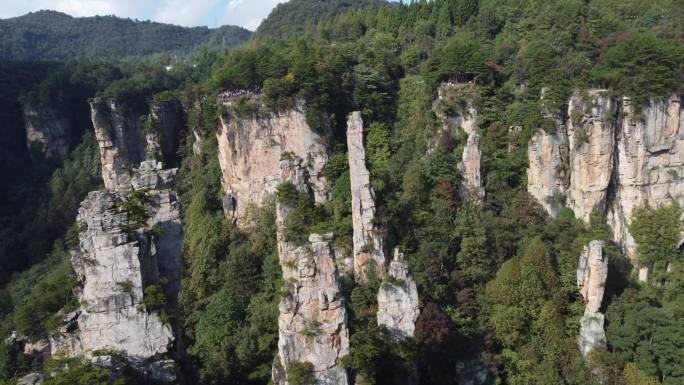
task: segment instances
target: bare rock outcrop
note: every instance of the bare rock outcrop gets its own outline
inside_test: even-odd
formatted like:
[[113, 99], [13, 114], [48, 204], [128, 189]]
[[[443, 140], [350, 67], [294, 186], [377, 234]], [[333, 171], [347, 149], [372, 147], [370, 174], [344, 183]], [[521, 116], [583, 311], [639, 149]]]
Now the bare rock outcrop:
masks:
[[39, 385], [43, 382], [44, 378], [42, 374], [38, 373], [30, 373], [28, 374], [23, 376], [17, 380], [16, 385]]
[[352, 201], [354, 272], [356, 279], [361, 282], [365, 281], [367, 264], [371, 261], [375, 266], [375, 271], [381, 277], [386, 269], [386, 262], [383, 238], [383, 233], [375, 223], [375, 201], [374, 192], [370, 182], [370, 174], [366, 165], [366, 158], [363, 137], [363, 121], [360, 112], [354, 112], [348, 116], [347, 129], [347, 139]]
[[148, 158], [159, 160], [163, 162], [165, 168], [176, 167], [176, 153], [179, 146], [180, 139], [180, 135], [184, 127], [184, 111], [182, 103], [177, 99], [171, 98], [169, 99], [155, 101], [150, 104], [150, 112], [145, 123], [146, 136], [149, 141], [155, 141], [157, 149], [152, 154], [148, 154]]
[[167, 359], [174, 340], [173, 328], [163, 316], [164, 309], [148, 309], [145, 303], [145, 289], [153, 285], [160, 286], [167, 298], [166, 309], [174, 308], [177, 296], [181, 266], [181, 228], [179, 203], [173, 187], [177, 169], [163, 170], [160, 162], [146, 161], [133, 170], [128, 184], [118, 186], [121, 190], [95, 191], [90, 193], [79, 209], [78, 220], [82, 228], [79, 249], [72, 257], [72, 264], [80, 283], [78, 294], [80, 305], [78, 311], [64, 318], [64, 325], [51, 337], [52, 353], [69, 357], [80, 356], [90, 359], [101, 359], [101, 351], [122, 352], [133, 365], [150, 377], [168, 382], [174, 378], [173, 373], [158, 370]]
[[[295, 208], [284, 202], [277, 202], [276, 217], [278, 241], [278, 253], [284, 281], [283, 295], [279, 305], [280, 314], [278, 321], [279, 331], [278, 356], [274, 362], [273, 383], [286, 385], [288, 373], [292, 365], [309, 364], [318, 385], [346, 385], [350, 383], [347, 372], [340, 364], [340, 359], [349, 353], [349, 336], [345, 303], [341, 293], [332, 234], [310, 234], [308, 243], [304, 245], [297, 245], [285, 239], [285, 223], [287, 216]], [[290, 182], [299, 190], [306, 188], [306, 170], [301, 159], [295, 158], [281, 161], [281, 180]]]
[[46, 106], [39, 107], [32, 105], [26, 105], [24, 108], [24, 120], [26, 135], [26, 142], [29, 150], [35, 149], [41, 152], [47, 158], [61, 160], [67, 157], [71, 145], [72, 131], [72, 124], [71, 120], [53, 108]]
[[391, 337], [399, 340], [414, 336], [415, 324], [419, 315], [419, 302], [417, 289], [415, 281], [410, 277], [407, 264], [403, 254], [396, 248], [394, 252], [394, 257], [389, 267], [388, 274], [389, 279], [384, 281], [381, 286], [378, 293], [378, 304], [377, 319], [378, 325], [387, 328]]
[[528, 147], [529, 166], [527, 172], [528, 185], [527, 190], [546, 210], [553, 217], [557, 216], [565, 201], [566, 188], [565, 177], [565, 172], [567, 161], [567, 138], [565, 132], [558, 130], [551, 132], [540, 129], [531, 138]]
[[582, 354], [586, 356], [590, 352], [599, 348], [605, 347], [606, 341], [605, 332], [603, 328], [604, 322], [604, 316], [600, 311], [604, 293], [604, 286], [607, 278], [608, 270], [608, 258], [603, 253], [604, 242], [600, 241], [591, 241], [584, 249], [580, 257], [577, 272], [577, 284], [581, 295], [586, 305], [585, 310], [580, 322], [580, 334], [578, 338], [578, 342]]
[[479, 203], [485, 198], [485, 191], [482, 184], [481, 169], [482, 152], [480, 146], [480, 133], [477, 125], [478, 113], [473, 101], [475, 92], [472, 84], [443, 83], [438, 90], [438, 99], [435, 111], [442, 122], [442, 133], [449, 133], [454, 130], [462, 129], [465, 134], [466, 139], [461, 160], [458, 165], [462, 178], [462, 182], [459, 191], [462, 200]]
[[570, 181], [567, 192], [567, 204], [573, 210], [577, 218], [589, 223], [593, 212], [604, 213], [606, 208], [608, 189], [612, 174], [615, 143], [615, 123], [614, 116], [616, 109], [615, 103], [608, 95], [606, 90], [590, 90], [582, 94], [578, 92], [573, 95], [569, 102], [567, 132], [569, 144], [569, 165]]
[[282, 112], [258, 114], [248, 118], [241, 118], [227, 114], [221, 118], [220, 130], [217, 134], [219, 149], [219, 159], [222, 172], [222, 181], [225, 192], [224, 207], [226, 214], [239, 221], [244, 215], [250, 204], [261, 205], [267, 197], [273, 194], [280, 181], [280, 160], [297, 156], [303, 160], [310, 179], [316, 202], [321, 202], [327, 200], [326, 186], [323, 172], [328, 159], [325, 138], [315, 132], [308, 126], [303, 108], [299, 107]]
[[[680, 179], [684, 172], [684, 118], [680, 96], [672, 95], [661, 100], [651, 99], [648, 104], [637, 107], [625, 96], [619, 104], [611, 98], [605, 90], [589, 90], [581, 93], [577, 91], [569, 102], [567, 124], [560, 124], [552, 134], [540, 130], [529, 142], [528, 190], [553, 217], [564, 203], [573, 209], [577, 217], [588, 223], [594, 212], [605, 215], [613, 233], [613, 239], [631, 261], [636, 261], [636, 244], [628, 230], [635, 208], [645, 205], [653, 207], [674, 202], [684, 206], [684, 185]], [[642, 268], [640, 279], [647, 280], [648, 266]]]
[[628, 229], [635, 208], [648, 204], [653, 208], [661, 204], [669, 204], [673, 201], [677, 202], [680, 206], [684, 206], [684, 183], [680, 180], [684, 174], [684, 116], [682, 109], [681, 97], [673, 95], [662, 100], [653, 100], [637, 114], [630, 98], [622, 98], [622, 119], [619, 123], [617, 134], [617, 158], [615, 197], [609, 205], [608, 214], [608, 222], [613, 230], [614, 238], [632, 261], [636, 260], [636, 244]]
[[130, 183], [131, 171], [145, 160], [154, 160], [163, 161], [166, 167], [172, 166], [178, 144], [178, 136], [183, 124], [183, 112], [181, 104], [176, 100], [153, 102], [149, 105], [140, 105], [121, 98], [107, 97], [102, 97], [90, 100], [92, 121], [100, 150], [103, 180], [106, 189], [115, 190], [123, 188]]

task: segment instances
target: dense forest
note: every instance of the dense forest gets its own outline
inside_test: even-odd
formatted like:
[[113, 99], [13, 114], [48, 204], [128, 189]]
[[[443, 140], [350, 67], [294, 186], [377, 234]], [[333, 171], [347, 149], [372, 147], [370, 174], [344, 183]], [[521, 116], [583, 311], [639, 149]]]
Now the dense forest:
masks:
[[142, 21], [119, 18], [114, 16], [102, 16], [75, 18], [65, 14], [53, 11], [39, 11], [18, 17], [0, 20], [0, 60], [62, 60], [78, 58], [105, 59], [116, 59], [131, 56], [146, 56], [159, 53], [171, 53], [182, 56], [204, 46], [217, 50], [231, 48], [243, 43], [250, 38], [251, 31], [235, 26], [224, 26], [213, 29], [202, 27], [189, 28], [147, 21]]
[[[276, 247], [275, 201], [286, 201], [295, 207], [286, 229], [294, 241], [311, 233], [335, 232], [337, 246], [350, 248], [352, 234], [350, 175], [345, 134], [349, 112], [361, 111], [365, 127], [366, 160], [376, 201], [376, 221], [386, 229], [388, 245], [403, 249], [418, 289], [421, 311], [413, 338], [398, 342], [376, 323], [377, 291], [388, 279], [372, 276], [364, 283], [342, 276], [342, 289], [348, 310], [350, 353], [342, 362], [358, 385], [404, 384], [416, 374], [420, 384], [464, 384], [468, 368], [484, 368], [483, 384], [538, 384], [675, 385], [684, 383], [684, 256], [681, 248], [682, 208], [675, 203], [635, 211], [630, 228], [637, 244], [638, 260], [629, 260], [614, 242], [603, 213], [596, 213], [587, 225], [567, 206], [552, 218], [527, 191], [528, 143], [537, 130], [554, 131], [554, 117], [567, 117], [567, 101], [576, 89], [601, 88], [618, 97], [628, 96], [639, 109], [654, 100], [684, 93], [684, 9], [678, 0], [513, 0], [426, 0], [390, 5], [374, 1], [292, 1], [277, 7], [251, 40], [227, 52], [195, 51], [170, 72], [163, 69], [164, 59], [146, 58], [115, 61], [15, 62], [26, 59], [62, 59], [75, 56], [106, 58], [149, 54], [160, 40], [140, 41], [140, 29], [151, 28], [170, 45], [162, 50], [187, 52], [225, 32], [231, 47], [250, 36], [240, 31], [178, 30], [152, 23], [139, 23], [107, 17], [83, 21], [83, 31], [97, 24], [103, 33], [87, 32], [87, 44], [53, 32], [65, 46], [46, 40], [25, 45], [19, 37], [47, 17], [56, 32], [76, 19], [44, 12], [1, 22], [3, 58], [15, 60], [0, 63], [0, 233], [0, 336], [48, 337], [57, 325], [55, 314], [66, 314], [78, 305], [72, 290], [77, 283], [70, 264], [70, 251], [78, 246], [76, 213], [87, 192], [100, 188], [100, 163], [86, 100], [99, 95], [144, 102], [172, 95], [184, 103], [186, 125], [204, 139], [200, 152], [193, 149], [197, 136], [188, 133], [178, 153], [183, 230], [184, 270], [174, 319], [181, 326], [183, 342], [178, 364], [188, 384], [269, 384], [278, 343], [278, 306], [284, 285]], [[324, 169], [330, 201], [316, 204], [311, 196], [282, 187], [269, 203], [251, 213], [247, 226], [238, 226], [225, 215], [216, 134], [222, 116], [250, 117], [293, 108], [302, 100], [306, 106], [306, 120], [311, 129], [329, 139], [330, 160]], [[462, 176], [458, 166], [466, 142], [463, 134], [443, 131], [437, 112], [442, 107], [436, 102], [442, 82], [468, 84], [472, 93], [455, 95], [458, 106], [475, 99], [481, 138], [483, 201], [476, 205], [456, 193]], [[603, 240], [610, 265], [601, 312], [605, 313], [607, 346], [583, 358], [576, 339], [584, 306], [576, 284], [579, 254], [591, 240]], [[41, 363], [8, 344], [0, 344], [0, 384], [9, 384], [30, 371], [46, 373], [44, 384], [133, 384], [140, 380], [126, 370], [118, 376], [87, 361], [69, 361], [67, 371], [58, 358]], [[26, 151], [21, 110], [23, 105], [48, 105], [73, 117], [76, 129], [66, 159], [57, 162]], [[264, 103], [257, 106], [244, 96], [228, 111], [214, 98], [220, 91], [261, 89]], [[305, 366], [290, 377], [290, 385], [314, 383]], [[638, 282], [636, 264], [653, 265], [653, 280]], [[109, 29], [135, 40], [137, 45], [106, 39]]]
[[302, 33], [307, 29], [313, 29], [320, 20], [330, 19], [352, 9], [365, 8], [373, 6], [390, 6], [390, 4], [384, 0], [294, 0], [278, 4], [273, 10], [268, 17], [261, 23], [256, 33], [263, 38], [272, 38], [276, 39], [286, 37], [291, 37]]

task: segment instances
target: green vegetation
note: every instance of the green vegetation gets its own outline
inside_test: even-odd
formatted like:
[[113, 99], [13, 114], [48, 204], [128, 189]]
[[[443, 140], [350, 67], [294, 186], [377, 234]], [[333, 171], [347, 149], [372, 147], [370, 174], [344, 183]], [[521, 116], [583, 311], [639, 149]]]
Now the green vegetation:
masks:
[[287, 2], [278, 4], [271, 12], [267, 19], [262, 22], [257, 31], [258, 36], [264, 38], [281, 38], [289, 36], [296, 36], [302, 33], [307, 29], [311, 29], [315, 27], [316, 23], [320, 20], [330, 19], [351, 9], [384, 5], [388, 4], [383, 0], [292, 0]]
[[[87, 192], [99, 188], [99, 155], [93, 134], [86, 134], [60, 169], [53, 171], [46, 186], [42, 186], [36, 181], [44, 181], [43, 176], [34, 175], [35, 191], [26, 191], [27, 196], [16, 197], [3, 204], [2, 210], [11, 210], [12, 214], [2, 220], [15, 221], [6, 223], [0, 243], [0, 254], [7, 283], [2, 288], [3, 298], [0, 310], [1, 331], [3, 336], [9, 335], [12, 330], [33, 338], [45, 338], [59, 323], [60, 317], [74, 309], [77, 304], [72, 290], [76, 284], [76, 279], [71, 267], [70, 251], [78, 245], [78, 225], [74, 223], [78, 206]], [[31, 268], [7, 278], [8, 274], [33, 261]], [[17, 204], [17, 198], [24, 206], [9, 208], [8, 203]], [[44, 200], [37, 204], [28, 202], [37, 196]], [[32, 256], [27, 262], [16, 259], [25, 255]], [[18, 188], [27, 186], [14, 185]]]
[[103, 368], [83, 359], [50, 359], [45, 363], [43, 373], [43, 380], [42, 384], [53, 385], [142, 385], [147, 384], [154, 385], [158, 385], [159, 382], [141, 378], [136, 370], [125, 361], [125, 356], [118, 352], [108, 351], [94, 352], [103, 355], [111, 356], [116, 364], [116, 369]]
[[147, 222], [149, 218], [149, 214], [146, 207], [148, 200], [147, 192], [143, 190], [132, 190], [125, 195], [122, 200], [115, 203], [115, 208], [118, 213], [125, 213], [127, 222], [123, 227], [123, 231], [129, 235], [133, 235], [138, 230], [147, 226]]
[[91, 363], [77, 360], [70, 360], [66, 362], [55, 361], [48, 364], [47, 367], [56, 371], [53, 377], [51, 372], [45, 372], [49, 374], [42, 383], [48, 385], [70, 385], [74, 384], [83, 385], [124, 385], [128, 383], [123, 378], [112, 380], [110, 371], [96, 366]]
[[[203, 137], [197, 153], [193, 151], [193, 134], [187, 135], [180, 156], [184, 268], [177, 316], [183, 330], [192, 381], [202, 384], [268, 384], [276, 345], [279, 296], [293, 294], [292, 282], [283, 282], [275, 246], [275, 200], [292, 208], [286, 222], [286, 239], [303, 245], [311, 232], [333, 232], [340, 250], [351, 250], [351, 197], [345, 121], [351, 110], [363, 112], [366, 156], [376, 200], [376, 224], [386, 233], [387, 247], [403, 249], [422, 304], [414, 338], [398, 343], [377, 325], [377, 292], [380, 285], [398, 283], [376, 277], [370, 265], [368, 283], [357, 283], [347, 274], [341, 277], [350, 334], [350, 354], [342, 360], [359, 384], [394, 384], [419, 375], [421, 385], [455, 385], [464, 367], [484, 367], [490, 383], [585, 385], [680, 384], [684, 379], [682, 368], [682, 254], [677, 245], [682, 226], [677, 205], [636, 209], [630, 230], [638, 245], [639, 264], [655, 268], [649, 283], [636, 283], [632, 267], [614, 244], [605, 219], [596, 214], [588, 226], [564, 206], [553, 220], [527, 192], [528, 141], [537, 130], [556, 131], [553, 117], [567, 114], [567, 98], [576, 88], [605, 87], [615, 96], [630, 96], [637, 109], [649, 100], [684, 91], [683, 8], [675, 1], [600, 0], [578, 1], [432, 0], [390, 5], [367, 1], [292, 1], [277, 8], [252, 42], [224, 54], [203, 50], [169, 72], [162, 69], [163, 58], [104, 63], [33, 64], [37, 80], [19, 66], [0, 63], [1, 105], [9, 133], [21, 126], [21, 102], [58, 101], [74, 114], [88, 96], [115, 96], [146, 106], [151, 97], [179, 96], [187, 110], [187, 128]], [[26, 177], [0, 173], [10, 191], [0, 190], [0, 258], [6, 294], [1, 302], [4, 334], [16, 329], [38, 337], [50, 331], [52, 314], [70, 307], [73, 276], [66, 266], [73, 235], [63, 236], [84, 193], [97, 188], [97, 148], [88, 134], [64, 164], [30, 163], [17, 150], [0, 153], [0, 165], [22, 164]], [[221, 113], [247, 118], [262, 112], [260, 102], [272, 112], [303, 107], [309, 125], [328, 140], [330, 159], [324, 171], [331, 200], [316, 205], [311, 193], [284, 182], [263, 208], [251, 208], [241, 229], [224, 216], [216, 135]], [[577, 256], [590, 240], [603, 240], [610, 264], [604, 304], [608, 345], [585, 360], [579, 352], [576, 339], [584, 306], [576, 291]], [[477, 108], [485, 199], [476, 206], [462, 196], [459, 167], [466, 139], [457, 121], [470, 104]], [[0, 348], [0, 372], [7, 380], [27, 371], [34, 364], [13, 347]], [[214, 101], [218, 90], [262, 88], [261, 98], [243, 97], [228, 111]], [[132, 232], [147, 221], [142, 192], [136, 192], [119, 207], [130, 214]], [[143, 300], [146, 309], [164, 312], [166, 300], [159, 284], [146, 287]], [[310, 363], [293, 364], [287, 376], [290, 383], [311, 383]], [[20, 136], [0, 137], [1, 149], [23, 148]], [[436, 103], [439, 85], [447, 80], [453, 87]], [[315, 339], [319, 327], [310, 324], [303, 334]], [[559, 193], [550, 200], [561, 208], [567, 199]], [[566, 175], [568, 163], [554, 171]], [[584, 142], [586, 133], [578, 132], [578, 142]], [[33, 243], [34, 234], [48, 234]]]
[[286, 376], [288, 383], [295, 385], [313, 385], [315, 381], [313, 374], [313, 364], [309, 362], [294, 362], [289, 364], [288, 369]]
[[197, 128], [207, 133], [200, 155], [192, 155], [192, 143], [187, 143], [181, 170], [180, 196], [183, 209], [185, 274], [181, 283], [180, 308], [190, 356], [195, 363], [200, 383], [245, 383], [266, 384], [270, 378], [273, 355], [277, 345], [277, 319], [281, 274], [275, 247], [275, 208], [273, 202], [250, 212], [249, 227], [241, 231], [225, 218], [221, 205], [220, 169], [218, 164], [217, 145], [213, 133], [217, 125], [217, 110], [211, 101], [207, 101], [189, 114], [189, 124], [198, 124]]
[[682, 252], [679, 248], [680, 235], [684, 225], [680, 219], [682, 212], [677, 203], [666, 206], [661, 206], [655, 209], [646, 206], [636, 209], [633, 214], [632, 222], [629, 229], [638, 245], [637, 251], [640, 264], [644, 266], [653, 266], [655, 271], [664, 272], [667, 268], [668, 264], [677, 263], [682, 260]]
[[116, 59], [131, 56], [144, 56], [161, 53], [171, 53], [180, 54], [192, 52], [203, 45], [215, 49], [228, 49], [246, 42], [251, 34], [248, 30], [233, 26], [225, 26], [215, 29], [203, 27], [186, 28], [168, 24], [119, 18], [114, 16], [100, 16], [80, 18], [74, 18], [62, 13], [51, 11], [39, 11], [15, 18], [0, 20], [1, 37], [0, 42], [0, 58], [4, 60], [61, 60], [77, 58]]
[[684, 372], [678, 363], [684, 338], [678, 325], [684, 322], [684, 316], [681, 311], [683, 303], [682, 286], [684, 275], [682, 268], [683, 257], [678, 247], [680, 230], [682, 225], [680, 218], [681, 210], [675, 203], [655, 208], [643, 207], [635, 210], [630, 228], [637, 243], [637, 249], [640, 264], [653, 267], [653, 271], [646, 284], [630, 286], [612, 301], [605, 316], [610, 322], [607, 328], [607, 336], [609, 344], [617, 359], [624, 367], [623, 375], [626, 384], [678, 384], [684, 380]]

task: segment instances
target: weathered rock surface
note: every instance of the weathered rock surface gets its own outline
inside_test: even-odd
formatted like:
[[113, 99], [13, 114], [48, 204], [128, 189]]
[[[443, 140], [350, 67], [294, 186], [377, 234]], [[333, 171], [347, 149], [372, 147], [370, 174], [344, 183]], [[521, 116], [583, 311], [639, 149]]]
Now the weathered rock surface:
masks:
[[606, 345], [606, 335], [604, 329], [604, 323], [605, 319], [603, 313], [594, 313], [594, 314], [581, 316], [580, 324], [580, 334], [578, 338], [578, 343], [580, 347], [580, 350], [585, 357], [591, 352], [599, 348], [604, 348]]
[[84, 355], [83, 347], [81, 343], [80, 336], [78, 330], [78, 318], [81, 312], [77, 310], [64, 316], [62, 319], [62, 325], [54, 332], [49, 337], [51, 351], [51, 355], [58, 355], [66, 357], [76, 357]]
[[448, 132], [455, 129], [462, 129], [466, 135], [466, 142], [463, 150], [462, 159], [458, 166], [463, 180], [459, 192], [462, 200], [479, 203], [485, 198], [485, 191], [482, 184], [481, 169], [482, 152], [480, 146], [480, 136], [477, 124], [478, 113], [470, 96], [464, 106], [457, 106], [459, 100], [453, 100], [453, 93], [459, 89], [473, 92], [473, 85], [448, 84], [444, 82], [438, 90], [438, 101], [443, 104], [448, 105], [449, 108], [438, 109], [437, 114], [441, 118], [444, 132]]
[[51, 352], [50, 343], [48, 339], [42, 339], [37, 341], [27, 341], [24, 345], [24, 354], [32, 357], [40, 362], [50, 357]]
[[605, 347], [606, 339], [605, 333], [603, 328], [604, 320], [604, 316], [600, 311], [601, 306], [604, 293], [604, 286], [607, 278], [608, 270], [608, 258], [603, 253], [604, 242], [600, 241], [591, 241], [584, 249], [580, 257], [577, 272], [577, 282], [578, 288], [583, 299], [586, 304], [584, 314], [581, 319], [580, 324], [580, 334], [578, 338], [578, 342], [582, 352], [585, 356], [590, 352], [599, 348]]
[[404, 339], [408, 337], [413, 337], [415, 329], [415, 323], [419, 315], [419, 302], [417, 289], [415, 281], [409, 276], [408, 267], [403, 254], [396, 248], [394, 252], [394, 257], [389, 267], [388, 274], [392, 279], [383, 283], [380, 288], [378, 294], [378, 306], [377, 317], [378, 325], [387, 328], [390, 333], [390, 336], [396, 339]]
[[273, 194], [280, 181], [280, 160], [295, 156], [303, 159], [310, 179], [316, 202], [327, 201], [326, 185], [323, 173], [328, 158], [325, 138], [311, 130], [306, 121], [305, 114], [302, 108], [297, 108], [278, 113], [268, 113], [249, 118], [240, 118], [228, 115], [221, 118], [221, 127], [217, 135], [219, 146], [219, 159], [222, 171], [222, 180], [226, 196], [223, 201], [226, 214], [239, 221], [244, 215], [250, 204], [261, 205], [267, 197]]
[[28, 105], [24, 107], [24, 119], [26, 135], [26, 142], [29, 149], [36, 148], [48, 158], [62, 160], [68, 155], [71, 144], [72, 129], [70, 120], [62, 114], [50, 107], [45, 106], [39, 107]]
[[[162, 170], [161, 162], [147, 161], [132, 171], [128, 185], [119, 185], [121, 191], [91, 191], [79, 210], [78, 219], [83, 229], [80, 234], [80, 250], [72, 256], [72, 264], [82, 287], [79, 293], [80, 308], [51, 339], [53, 353], [68, 356], [82, 355], [91, 360], [96, 351], [109, 350], [123, 352], [133, 364], [156, 379], [165, 380], [173, 377], [173, 373], [165, 373], [149, 369], [158, 366], [158, 361], [169, 353], [174, 340], [171, 326], [163, 321], [158, 311], [148, 311], [144, 304], [144, 289], [151, 285], [163, 286], [171, 308], [175, 305], [182, 261], [180, 210], [176, 194], [172, 189], [176, 170]], [[145, 222], [140, 223], [140, 214], [133, 207], [143, 207]], [[168, 284], [162, 285], [162, 278], [167, 278]]]
[[[635, 208], [648, 204], [652, 207], [673, 202], [684, 205], [684, 184], [679, 181], [684, 172], [684, 115], [682, 109], [681, 97], [673, 95], [661, 100], [652, 99], [637, 112], [629, 98], [623, 98], [619, 105], [608, 96], [605, 90], [589, 90], [583, 93], [576, 93], [570, 100], [568, 110], [568, 124], [559, 126], [555, 133], [537, 132], [530, 141], [528, 150], [530, 165], [528, 172], [528, 190], [545, 208], [554, 217], [562, 205], [556, 197], [567, 197], [567, 203], [579, 219], [589, 222], [593, 212], [606, 215], [608, 223], [612, 229], [614, 240], [632, 261], [636, 261], [636, 244], [628, 229]], [[647, 268], [642, 268], [641, 279], [647, 279]], [[566, 141], [569, 143], [566, 160], [563, 151]]]
[[153, 159], [162, 160], [165, 168], [176, 167], [177, 151], [180, 139], [180, 134], [184, 126], [184, 111], [183, 106], [179, 100], [172, 98], [151, 103], [146, 129], [148, 130], [147, 137], [151, 140], [157, 142], [158, 150], [152, 154], [148, 154], [148, 158]]
[[593, 211], [605, 213], [608, 189], [612, 174], [615, 143], [614, 127], [615, 123], [614, 116], [616, 109], [615, 103], [607, 94], [606, 90], [591, 90], [583, 95], [575, 93], [570, 100], [568, 110], [569, 121], [567, 125], [570, 158], [569, 159], [570, 181], [567, 200], [568, 205], [574, 212], [577, 218], [589, 223]]
[[[482, 152], [480, 148], [480, 136], [474, 124], [462, 125], [467, 137], [466, 144], [463, 151], [462, 160], [459, 164], [459, 170], [463, 179], [461, 193], [462, 199], [473, 202], [481, 202], [485, 196], [485, 192], [482, 185], [481, 174], [481, 164]], [[472, 108], [468, 111], [473, 120], [475, 120], [478, 112]]]
[[167, 167], [172, 165], [178, 143], [178, 134], [183, 125], [182, 105], [176, 101], [153, 102], [150, 106], [140, 106], [121, 99], [110, 98], [95, 98], [90, 101], [92, 121], [100, 150], [103, 180], [106, 189], [117, 190], [123, 188], [130, 183], [132, 169], [136, 168], [140, 163], [146, 160], [164, 160]]
[[459, 385], [482, 385], [491, 383], [492, 379], [486, 366], [479, 358], [464, 362], [458, 362], [456, 365], [456, 380]]
[[635, 208], [648, 204], [653, 207], [663, 204], [670, 204], [673, 200], [684, 208], [684, 183], [680, 180], [684, 174], [684, 116], [682, 109], [681, 97], [672, 95], [661, 101], [651, 100], [649, 105], [643, 107], [640, 114], [636, 113], [630, 99], [622, 98], [622, 118], [617, 129], [617, 160], [615, 198], [609, 205], [608, 214], [608, 222], [613, 230], [614, 238], [624, 249], [630, 260], [636, 260], [636, 244], [628, 229]]
[[527, 171], [528, 184], [527, 189], [530, 194], [535, 197], [551, 216], [555, 217], [563, 206], [566, 190], [564, 178], [567, 149], [567, 141], [565, 133], [559, 130], [550, 132], [540, 129], [532, 137], [528, 146], [529, 167]]
[[347, 133], [348, 156], [350, 173], [352, 203], [354, 274], [357, 280], [362, 282], [366, 280], [366, 270], [369, 260], [374, 263], [377, 275], [382, 276], [386, 269], [386, 262], [383, 238], [383, 233], [375, 223], [375, 203], [374, 192], [370, 182], [370, 174], [366, 165], [366, 158], [363, 137], [363, 121], [360, 112], [354, 112], [348, 116]]
[[[95, 98], [90, 101], [91, 109], [91, 115], [96, 136], [100, 150], [103, 180], [105, 188], [114, 190], [118, 188], [119, 183], [127, 183], [130, 179], [128, 173], [131, 169], [146, 159], [146, 139], [144, 133], [144, 126], [143, 113], [128, 106], [125, 102], [112, 98]], [[123, 181], [119, 182], [120, 177]]]
[[42, 383], [44, 378], [41, 374], [37, 373], [30, 373], [18, 379], [16, 384], [19, 385], [38, 385]]
[[584, 248], [580, 257], [577, 272], [577, 283], [580, 293], [586, 304], [585, 310], [585, 314], [592, 314], [598, 312], [600, 309], [604, 293], [604, 285], [607, 278], [608, 270], [608, 258], [603, 255], [604, 242], [600, 241], [592, 241]]
[[[349, 334], [347, 328], [347, 316], [344, 299], [341, 294], [332, 234], [320, 235], [311, 233], [308, 244], [300, 246], [287, 241], [284, 236], [286, 215], [294, 208], [278, 201], [276, 221], [277, 225], [279, 261], [283, 272], [284, 292], [280, 302], [278, 356], [274, 362], [273, 379], [275, 384], [285, 385], [288, 371], [293, 363], [312, 363], [317, 385], [348, 385], [349, 379], [346, 370], [340, 366], [340, 359], [349, 353]], [[282, 180], [291, 182], [298, 189], [306, 188], [306, 170], [299, 158], [282, 161]]]

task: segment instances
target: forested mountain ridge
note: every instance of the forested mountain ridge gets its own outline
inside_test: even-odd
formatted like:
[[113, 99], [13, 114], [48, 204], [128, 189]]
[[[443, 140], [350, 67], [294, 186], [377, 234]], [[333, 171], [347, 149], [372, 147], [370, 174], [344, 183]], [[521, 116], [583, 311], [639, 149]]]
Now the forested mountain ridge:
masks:
[[682, 243], [684, 192], [684, 12], [678, 1], [572, 0], [434, 0], [348, 10], [281, 38], [259, 38], [228, 52], [201, 51], [168, 70], [155, 58], [108, 62], [80, 60], [57, 63], [5, 63], [0, 66], [2, 129], [13, 134], [2, 145], [22, 144], [23, 164], [7, 158], [0, 193], [0, 280], [0, 383], [93, 384], [167, 383], [213, 385], [489, 385], [679, 385], [683, 382], [684, 254]]
[[60, 60], [77, 58], [114, 59], [132, 56], [144, 56], [159, 53], [173, 53], [181, 55], [191, 52], [203, 46], [215, 49], [231, 48], [247, 41], [251, 35], [251, 31], [235, 26], [223, 26], [218, 28], [194, 27], [190, 28], [154, 22], [125, 19], [112, 16], [100, 16], [75, 18], [65, 14], [53, 11], [39, 11], [18, 17], [0, 20], [0, 60]]
[[281, 38], [295, 35], [303, 33], [307, 27], [312, 28], [320, 21], [332, 18], [352, 9], [357, 9], [378, 6], [391, 6], [391, 4], [385, 0], [292, 0], [279, 4], [274, 8], [266, 19], [261, 23], [256, 32], [258, 36], [273, 38]]

